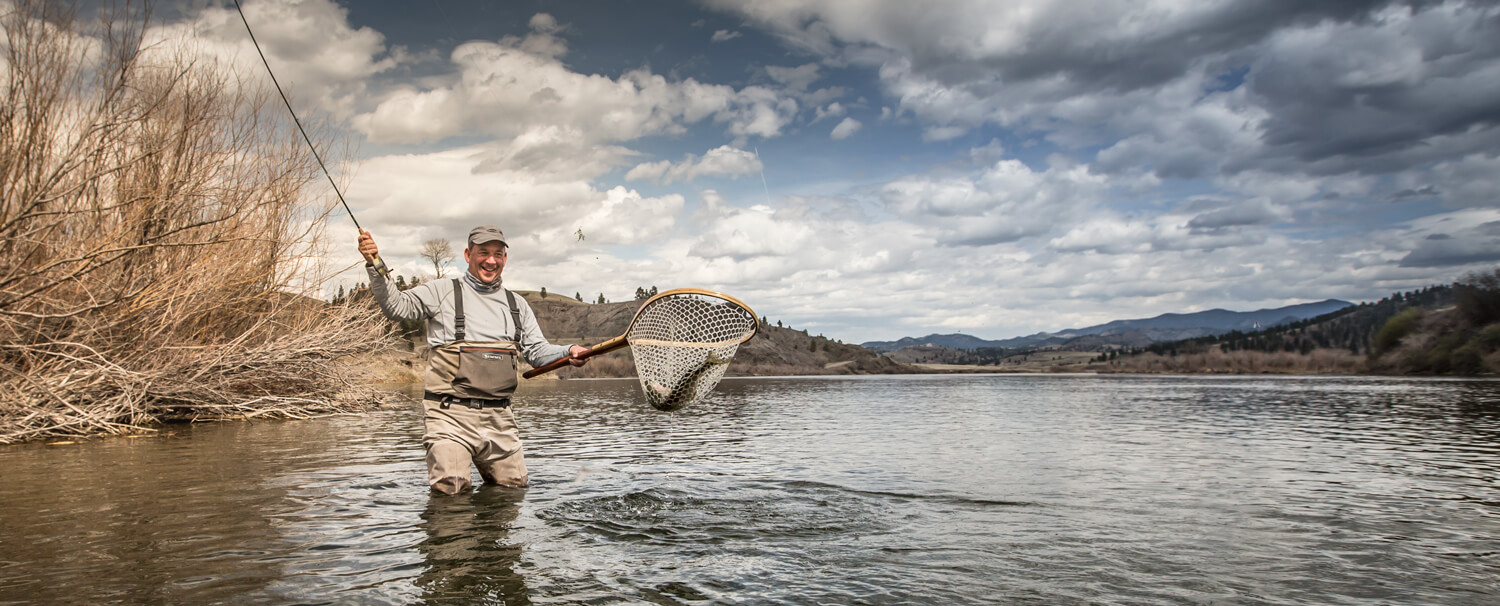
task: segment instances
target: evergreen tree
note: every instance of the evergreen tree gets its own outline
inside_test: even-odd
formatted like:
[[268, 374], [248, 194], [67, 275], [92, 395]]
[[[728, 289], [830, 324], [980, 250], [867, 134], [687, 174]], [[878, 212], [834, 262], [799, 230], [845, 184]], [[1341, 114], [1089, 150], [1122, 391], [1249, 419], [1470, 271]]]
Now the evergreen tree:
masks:
[[545, 299], [547, 296], [547, 291], [545, 287], [541, 287], [540, 292], [540, 296]]
[[575, 292], [575, 299], [579, 302], [583, 302], [583, 300], [580, 292]]

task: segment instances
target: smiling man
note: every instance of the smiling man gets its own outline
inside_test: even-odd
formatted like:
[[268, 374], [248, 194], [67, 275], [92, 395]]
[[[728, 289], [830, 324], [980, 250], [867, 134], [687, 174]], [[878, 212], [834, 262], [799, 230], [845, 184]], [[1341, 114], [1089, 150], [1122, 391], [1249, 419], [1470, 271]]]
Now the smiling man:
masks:
[[517, 384], [517, 355], [537, 367], [568, 356], [576, 367], [585, 362], [575, 357], [587, 348], [550, 344], [545, 338], [526, 300], [501, 287], [501, 278], [508, 256], [508, 246], [500, 229], [485, 224], [470, 231], [463, 257], [469, 266], [462, 278], [430, 281], [402, 292], [371, 265], [379, 252], [371, 234], [361, 232], [358, 249], [365, 258], [373, 295], [385, 315], [394, 321], [425, 319], [430, 350], [424, 381], [424, 442], [431, 489], [453, 495], [470, 487], [470, 464], [476, 465], [486, 483], [522, 488], [528, 481], [520, 437], [511, 408], [511, 398]]

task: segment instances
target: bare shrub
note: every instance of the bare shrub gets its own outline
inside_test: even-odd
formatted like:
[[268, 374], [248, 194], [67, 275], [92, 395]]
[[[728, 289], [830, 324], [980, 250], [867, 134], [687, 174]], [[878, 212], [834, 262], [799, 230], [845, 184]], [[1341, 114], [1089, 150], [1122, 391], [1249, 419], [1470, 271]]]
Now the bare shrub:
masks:
[[189, 54], [142, 47], [146, 11], [127, 7], [85, 27], [73, 19], [73, 9], [38, 0], [20, 0], [0, 17], [3, 80], [0, 101], [0, 444], [45, 436], [130, 432], [168, 416], [196, 419], [268, 416], [296, 417], [351, 408], [372, 399], [339, 361], [384, 345], [383, 325], [371, 307], [330, 306], [307, 294], [320, 287], [314, 252], [330, 206], [306, 204], [303, 188], [321, 175], [265, 91], [250, 91], [211, 64], [195, 62]]
[[1267, 374], [1352, 374], [1364, 370], [1364, 358], [1341, 349], [1320, 348], [1305, 354], [1284, 351], [1266, 352], [1251, 350], [1239, 350], [1227, 352], [1215, 348], [1203, 352], [1172, 357], [1149, 352], [1123, 357], [1109, 363], [1108, 372], [1164, 373]]

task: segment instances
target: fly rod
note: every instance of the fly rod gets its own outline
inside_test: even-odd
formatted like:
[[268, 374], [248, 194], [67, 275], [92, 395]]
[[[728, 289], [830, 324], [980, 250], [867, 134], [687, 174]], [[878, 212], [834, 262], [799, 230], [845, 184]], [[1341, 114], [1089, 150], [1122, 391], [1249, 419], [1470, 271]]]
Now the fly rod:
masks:
[[[306, 132], [287, 98], [257, 41], [240, 5], [239, 0], [234, 0], [234, 4], [260, 57], [273, 83], [295, 123], [304, 140], [310, 148], [315, 159], [328, 180], [340, 202], [345, 209], [354, 225], [363, 234], [364, 232], [347, 203]], [[374, 256], [374, 266], [377, 272], [385, 278], [389, 278], [389, 270], [377, 252]]]

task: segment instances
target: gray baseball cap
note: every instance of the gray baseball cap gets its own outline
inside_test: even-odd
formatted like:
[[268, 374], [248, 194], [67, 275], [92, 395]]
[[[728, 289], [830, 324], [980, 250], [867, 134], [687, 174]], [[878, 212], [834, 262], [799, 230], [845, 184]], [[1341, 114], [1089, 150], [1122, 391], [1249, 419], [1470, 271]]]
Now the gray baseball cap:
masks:
[[470, 231], [468, 238], [468, 245], [473, 246], [494, 241], [499, 241], [502, 245], [509, 246], [506, 242], [502, 231], [498, 228], [492, 225], [482, 225], [474, 228]]

